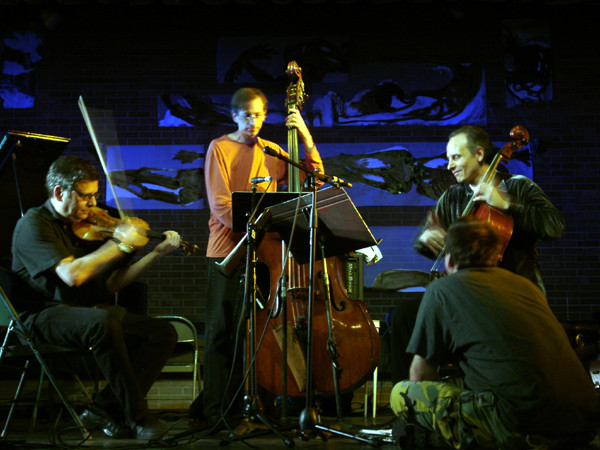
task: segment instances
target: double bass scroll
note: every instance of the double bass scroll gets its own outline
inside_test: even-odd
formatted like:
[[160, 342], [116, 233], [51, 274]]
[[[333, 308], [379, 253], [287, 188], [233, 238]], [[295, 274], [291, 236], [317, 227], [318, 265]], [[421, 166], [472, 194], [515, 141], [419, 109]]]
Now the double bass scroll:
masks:
[[[304, 87], [304, 83], [302, 77], [302, 70], [294, 60], [287, 64], [286, 74], [291, 80], [286, 92], [286, 107], [288, 112], [294, 108], [301, 111], [304, 103], [307, 97]], [[299, 162], [298, 135], [296, 128], [292, 128], [288, 130], [288, 152], [291, 160], [295, 162]], [[290, 167], [288, 171], [288, 190], [291, 192], [301, 192], [301, 187], [300, 173], [297, 167]]]

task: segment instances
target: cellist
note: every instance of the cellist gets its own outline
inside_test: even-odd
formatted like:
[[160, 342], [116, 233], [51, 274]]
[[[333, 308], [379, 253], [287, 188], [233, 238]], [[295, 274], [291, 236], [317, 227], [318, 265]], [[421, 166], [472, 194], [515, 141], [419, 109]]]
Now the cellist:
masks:
[[[498, 265], [528, 279], [546, 293], [542, 279], [536, 244], [539, 239], [549, 240], [560, 239], [564, 230], [564, 221], [562, 215], [536, 183], [526, 177], [498, 170], [486, 184], [481, 182], [497, 152], [486, 131], [476, 126], [463, 126], [450, 133], [446, 149], [448, 168], [456, 178], [457, 184], [450, 186], [441, 196], [427, 218], [414, 243], [414, 248], [417, 253], [430, 258], [435, 258], [443, 248], [447, 228], [460, 216], [471, 198], [477, 202], [482, 202], [511, 217], [513, 222], [512, 235]], [[395, 382], [407, 378], [411, 357], [404, 352], [411, 334], [419, 302], [403, 301], [394, 308], [391, 315], [392, 337], [392, 375]]]
[[[227, 381], [232, 363], [236, 322], [234, 316], [242, 307], [243, 287], [240, 283], [244, 270], [239, 270], [228, 279], [218, 268], [217, 264], [223, 261], [243, 237], [244, 233], [233, 233], [232, 228], [232, 191], [251, 191], [253, 178], [272, 180], [259, 185], [257, 190], [275, 192], [279, 184], [287, 183], [287, 165], [279, 159], [263, 154], [263, 148], [267, 146], [288, 156], [281, 147], [258, 136], [267, 115], [268, 100], [263, 92], [255, 88], [241, 88], [235, 92], [231, 100], [231, 117], [237, 126], [237, 130], [213, 140], [210, 144], [205, 159], [205, 179], [207, 196], [210, 208], [209, 235], [207, 250], [208, 270], [206, 296], [206, 335], [204, 357], [205, 370], [203, 379], [204, 385], [202, 397], [193, 403], [189, 415], [197, 421], [199, 426], [214, 426], [221, 418], [221, 403], [227, 404]], [[323, 163], [304, 120], [298, 109], [291, 109], [285, 123], [288, 128], [296, 128], [304, 149], [306, 167], [312, 170], [318, 169], [323, 173]]]

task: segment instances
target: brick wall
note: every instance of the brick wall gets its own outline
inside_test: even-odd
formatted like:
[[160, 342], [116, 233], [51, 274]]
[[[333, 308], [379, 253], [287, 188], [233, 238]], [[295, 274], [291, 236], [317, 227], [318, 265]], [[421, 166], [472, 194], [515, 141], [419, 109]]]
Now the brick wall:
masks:
[[[599, 42], [594, 17], [598, 18], [598, 7], [580, 5], [535, 7], [531, 5], [519, 5], [518, 18], [549, 20], [552, 32], [554, 100], [540, 104], [505, 108], [501, 18], [515, 18], [515, 9], [485, 1], [482, 8], [441, 7], [391, 4], [347, 5], [325, 2], [317, 7], [302, 3], [302, 17], [310, 17], [310, 24], [290, 25], [289, 15], [295, 16], [295, 6], [269, 5], [269, 13], [279, 18], [262, 24], [248, 18], [268, 13], [260, 7], [242, 7], [235, 3], [225, 7], [119, 7], [62, 7], [60, 24], [53, 30], [45, 30], [41, 64], [36, 74], [37, 90], [34, 108], [23, 110], [0, 109], [0, 129], [28, 131], [70, 137], [68, 151], [92, 157], [93, 147], [76, 103], [81, 94], [89, 105], [113, 110], [119, 142], [124, 145], [161, 144], [206, 144], [214, 137], [232, 131], [233, 127], [161, 128], [157, 127], [157, 96], [166, 93], [192, 94], [212, 89], [230, 90], [216, 84], [215, 46], [219, 37], [252, 35], [281, 36], [290, 33], [354, 36], [356, 45], [375, 44], [370, 54], [374, 61], [409, 62], [481, 62], [485, 66], [488, 103], [488, 130], [495, 141], [508, 141], [508, 132], [516, 123], [526, 127], [539, 146], [534, 158], [534, 179], [566, 216], [567, 226], [563, 240], [540, 243], [542, 268], [551, 306], [560, 318], [586, 318], [596, 307], [600, 279], [596, 273], [600, 257], [599, 206], [600, 195], [597, 183], [600, 172], [598, 113], [600, 82], [597, 57]], [[173, 255], [164, 258], [145, 279], [149, 286], [149, 311], [154, 314], [182, 314], [201, 325], [204, 319], [206, 266], [205, 257]], [[316, 142], [445, 141], [450, 128], [433, 126], [409, 127], [350, 127], [312, 130]], [[141, 210], [138, 215], [150, 223], [153, 229], [177, 229], [186, 240], [206, 248], [208, 216], [206, 210], [173, 211]], [[368, 226], [418, 225], [425, 214], [425, 208], [409, 207], [395, 209], [367, 207], [360, 210]], [[416, 294], [365, 292], [370, 313], [380, 319], [396, 300]], [[2, 28], [23, 26], [38, 21], [35, 7], [20, 11], [3, 6]], [[285, 143], [285, 130], [265, 127], [263, 137]], [[4, 222], [3, 263], [6, 259], [11, 225]], [[12, 209], [3, 205], [6, 214], [14, 214]]]

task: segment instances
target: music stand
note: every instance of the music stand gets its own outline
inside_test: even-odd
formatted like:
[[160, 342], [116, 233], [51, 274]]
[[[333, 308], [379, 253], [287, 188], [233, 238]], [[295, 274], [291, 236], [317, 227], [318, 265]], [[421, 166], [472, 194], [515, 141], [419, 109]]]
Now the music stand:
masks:
[[[300, 417], [300, 426], [302, 433], [314, 429], [358, 440], [374, 446], [381, 446], [380, 440], [366, 438], [316, 423], [317, 414], [312, 405], [312, 314], [314, 298], [314, 272], [313, 265], [315, 260], [340, 255], [363, 248], [374, 246], [378, 244], [347, 194], [342, 188], [332, 187], [316, 191], [313, 183], [313, 192], [300, 197], [300, 205], [298, 209], [298, 200], [289, 201], [269, 208], [272, 216], [270, 231], [277, 231], [288, 247], [293, 256], [301, 264], [310, 263], [309, 275], [311, 280], [309, 287], [308, 326], [306, 357], [306, 406]], [[338, 416], [340, 415], [340, 391], [337, 378], [334, 376], [335, 393]], [[328, 276], [324, 265], [324, 285], [328, 285]], [[315, 248], [319, 244], [322, 254], [317, 255]], [[331, 333], [331, 317], [328, 316], [328, 326]], [[328, 301], [330, 300], [327, 287], [324, 291]], [[290, 235], [293, 230], [294, 240]], [[300, 212], [295, 219], [296, 211]], [[283, 404], [288, 399], [283, 398]]]
[[[257, 191], [237, 191], [232, 193], [232, 213], [234, 222], [232, 229], [241, 231], [240, 227], [245, 230], [246, 234], [221, 264], [231, 259], [236, 267], [244, 256], [246, 260], [244, 279], [244, 294], [242, 312], [249, 310], [247, 319], [245, 352], [246, 360], [250, 362], [247, 368], [249, 381], [245, 382], [249, 388], [244, 397], [245, 404], [244, 411], [244, 416], [247, 422], [242, 425], [253, 432], [239, 436], [226, 438], [227, 442], [242, 440], [272, 432], [282, 439], [286, 447], [294, 447], [294, 441], [283, 434], [276, 425], [272, 423], [262, 414], [256, 393], [255, 356], [256, 302], [257, 287], [256, 280], [256, 248], [269, 227], [270, 217], [270, 212], [261, 201], [265, 197], [261, 195], [256, 206]], [[199, 430], [194, 429], [163, 437], [164, 441], [170, 442], [185, 436], [194, 434]], [[253, 430], [249, 423], [252, 419], [258, 419], [268, 430]], [[222, 265], [220, 269], [225, 276], [230, 277], [234, 271]], [[272, 204], [283, 197], [270, 196], [267, 203]], [[274, 194], [264, 192], [260, 194]], [[292, 194], [295, 198], [298, 194]]]
[[[17, 131], [7, 131], [0, 143], [0, 190], [3, 194], [0, 203], [0, 208], [3, 212], [0, 222], [0, 228], [4, 230], [11, 230], [17, 221], [29, 207], [36, 206], [44, 202], [48, 197], [44, 185], [45, 176], [51, 164], [63, 151], [69, 141], [68, 138]], [[0, 255], [10, 255], [10, 239], [0, 242]], [[2, 265], [10, 265], [10, 258], [2, 256]], [[25, 162], [18, 168], [18, 161]]]
[[[247, 223], [252, 210], [252, 197], [253, 193], [250, 191], [234, 191], [232, 194], [232, 231], [237, 232], [246, 232]], [[299, 193], [279, 192], [261, 192], [256, 194], [259, 200], [255, 217], [260, 216], [264, 209], [293, 199], [297, 199]]]
[[[253, 182], [253, 192], [237, 191], [232, 193], [232, 207], [233, 231], [246, 231], [245, 241], [247, 246], [244, 282], [244, 310], [248, 308], [246, 356], [249, 380], [246, 385], [247, 391], [244, 398], [245, 404], [244, 414], [246, 421], [236, 429], [246, 427], [252, 433], [244, 433], [236, 438], [230, 438], [229, 442], [240, 439], [247, 439], [264, 433], [264, 431], [254, 430], [251, 422], [255, 419], [259, 420], [267, 430], [279, 436], [287, 447], [294, 447], [294, 441], [282, 434], [278, 426], [272, 423], [263, 415], [257, 392], [256, 371], [255, 367], [256, 345], [256, 316], [257, 294], [258, 290], [256, 276], [256, 250], [269, 226], [271, 213], [267, 207], [291, 198], [297, 198], [298, 194], [288, 193], [256, 192], [256, 186]], [[260, 220], [266, 217], [266, 221]]]
[[[330, 187], [317, 191], [317, 204], [318, 222], [317, 226], [321, 243], [325, 245], [325, 257], [338, 256], [356, 250], [377, 245], [378, 244], [346, 192], [343, 188]], [[290, 250], [295, 259], [301, 264], [306, 264], [310, 257], [309, 250], [306, 244], [309, 240], [310, 230], [309, 214], [312, 207], [311, 193], [302, 196], [300, 200], [300, 214], [296, 221], [295, 237], [292, 241]], [[297, 198], [274, 206], [270, 208], [272, 216], [270, 230], [278, 232], [282, 239], [289, 245], [298, 200]], [[320, 259], [321, 255], [316, 256]]]
[[70, 140], [69, 138], [41, 134], [28, 132], [14, 131], [9, 131], [4, 137], [0, 143], [0, 171], [2, 169], [10, 157], [12, 157], [13, 172], [15, 180], [21, 216], [24, 214], [24, 209], [21, 188], [19, 181], [16, 163], [16, 153], [26, 151], [27, 161], [28, 165], [26, 174], [32, 174], [42, 176], [41, 180], [36, 182], [34, 186], [39, 186], [41, 201], [43, 201], [45, 191], [43, 187], [43, 181], [47, 171], [52, 162], [60, 155]]

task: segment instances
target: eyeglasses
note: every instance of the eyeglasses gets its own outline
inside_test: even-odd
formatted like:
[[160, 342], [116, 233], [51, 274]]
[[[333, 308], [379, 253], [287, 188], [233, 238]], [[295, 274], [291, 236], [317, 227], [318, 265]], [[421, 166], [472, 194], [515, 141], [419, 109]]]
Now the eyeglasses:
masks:
[[84, 202], [89, 203], [92, 199], [93, 197], [97, 202], [100, 198], [100, 193], [98, 192], [92, 194], [92, 193], [85, 194], [81, 192], [74, 188], [73, 190], [81, 201], [86, 201]]
[[262, 121], [266, 118], [266, 114], [264, 113], [258, 113], [250, 114], [246, 112], [240, 112], [236, 115], [245, 121], [248, 122], [252, 120], [253, 121]]

